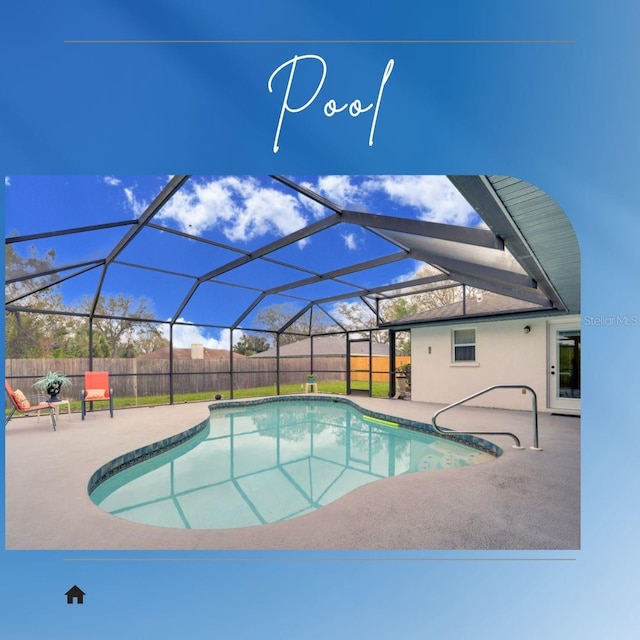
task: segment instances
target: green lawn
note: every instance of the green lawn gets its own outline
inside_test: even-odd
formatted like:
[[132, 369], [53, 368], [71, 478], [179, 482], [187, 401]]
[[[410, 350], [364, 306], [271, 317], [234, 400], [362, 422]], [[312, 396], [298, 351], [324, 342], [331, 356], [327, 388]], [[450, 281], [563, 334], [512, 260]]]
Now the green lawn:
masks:
[[[159, 396], [136, 397], [114, 397], [114, 408], [158, 405], [169, 404], [169, 396], [164, 394]], [[229, 390], [219, 390], [215, 391], [174, 395], [174, 403], [214, 401], [216, 394], [220, 394], [223, 399], [230, 399]], [[235, 399], [276, 395], [275, 385], [237, 390], [233, 393]], [[317, 390], [322, 393], [331, 393], [341, 395], [346, 395], [346, 381], [319, 381]], [[388, 397], [388, 383], [373, 382], [372, 396], [384, 398]], [[299, 384], [291, 384], [289, 385], [281, 385], [280, 390], [281, 395], [304, 393], [304, 386]], [[71, 400], [71, 411], [80, 413], [81, 405], [79, 400]], [[96, 410], [108, 408], [108, 403], [104, 401], [95, 403], [94, 407]], [[364, 383], [353, 384], [355, 390], [368, 389], [368, 385]], [[8, 415], [9, 409], [4, 414]]]

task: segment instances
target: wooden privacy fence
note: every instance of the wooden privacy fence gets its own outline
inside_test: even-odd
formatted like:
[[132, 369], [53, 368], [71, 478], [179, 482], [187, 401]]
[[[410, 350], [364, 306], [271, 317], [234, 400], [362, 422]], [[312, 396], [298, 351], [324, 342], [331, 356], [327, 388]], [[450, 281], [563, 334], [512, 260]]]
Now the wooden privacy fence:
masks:
[[[93, 370], [108, 370], [115, 395], [121, 397], [137, 397], [170, 395], [169, 359], [153, 359], [93, 358]], [[89, 360], [85, 358], [70, 359], [5, 359], [5, 375], [15, 388], [20, 388], [28, 395], [34, 392], [33, 383], [49, 371], [56, 371], [71, 377], [72, 387], [64, 389], [63, 396], [79, 399], [84, 382], [84, 372], [89, 370]], [[226, 359], [200, 359], [194, 360], [176, 359], [173, 364], [174, 368], [173, 385], [174, 394], [229, 390], [231, 381], [230, 362]], [[276, 385], [277, 358], [244, 358], [233, 361], [233, 385], [236, 390]], [[311, 370], [311, 361], [309, 357], [280, 358], [280, 384], [303, 384]], [[314, 370], [319, 380], [346, 380], [346, 359], [339, 357], [314, 357]]]
[[[390, 360], [388, 356], [374, 356], [371, 360], [372, 381], [377, 382], [386, 382], [389, 380]], [[369, 381], [369, 356], [357, 356], [351, 356], [351, 381]], [[410, 356], [396, 356], [395, 364], [396, 368], [411, 362]]]
[[[93, 370], [108, 370], [114, 394], [118, 397], [168, 396], [170, 391], [169, 359], [93, 358]], [[64, 389], [62, 396], [79, 399], [84, 382], [84, 372], [89, 370], [89, 358], [70, 359], [5, 359], [6, 377], [15, 388], [20, 388], [28, 395], [34, 392], [33, 385], [37, 379], [50, 371], [56, 371], [71, 377], [73, 387]], [[173, 387], [174, 394], [222, 391], [229, 391], [231, 379], [230, 363], [228, 359], [175, 359], [173, 363], [174, 368]], [[277, 385], [277, 358], [239, 358], [233, 361], [233, 386], [236, 390]], [[346, 381], [346, 357], [313, 356], [313, 371], [319, 381]], [[280, 385], [303, 384], [311, 370], [311, 357], [280, 358]], [[368, 380], [369, 358], [364, 356], [353, 356], [351, 363], [353, 372], [352, 380]], [[373, 357], [374, 381], [388, 381], [389, 357]], [[396, 357], [397, 366], [409, 361], [409, 357]]]

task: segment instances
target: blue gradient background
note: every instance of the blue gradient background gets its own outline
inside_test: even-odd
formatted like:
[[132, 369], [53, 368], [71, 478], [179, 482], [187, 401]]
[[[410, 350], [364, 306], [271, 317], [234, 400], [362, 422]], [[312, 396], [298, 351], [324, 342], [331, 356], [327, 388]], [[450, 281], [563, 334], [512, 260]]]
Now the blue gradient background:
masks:
[[[553, 195], [573, 221], [583, 253], [583, 316], [640, 315], [640, 219], [638, 215], [640, 6], [634, 2], [584, 0], [403, 2], [260, 2], [222, 3], [193, 0], [59, 0], [4, 4], [0, 24], [0, 57], [3, 61], [0, 108], [0, 174], [349, 173], [501, 173], [526, 179]], [[584, 326], [582, 443], [583, 477], [582, 549], [574, 552], [457, 552], [313, 554], [288, 553], [170, 553], [0, 552], [0, 632], [7, 638], [110, 638], [114, 635], [211, 638], [512, 638], [636, 637], [638, 624], [638, 419], [636, 411], [640, 326]], [[319, 100], [305, 112], [285, 119], [279, 154], [271, 153], [280, 100], [265, 89], [268, 77], [283, 61], [303, 52], [324, 56], [329, 72]], [[574, 44], [64, 44], [65, 39], [210, 39], [277, 40], [342, 39], [573, 40]], [[373, 147], [367, 147], [370, 119], [324, 118], [320, 107], [328, 98], [374, 100], [387, 59], [395, 58], [395, 68], [386, 88]], [[63, 593], [75, 583], [87, 593], [84, 606], [67, 606]]]

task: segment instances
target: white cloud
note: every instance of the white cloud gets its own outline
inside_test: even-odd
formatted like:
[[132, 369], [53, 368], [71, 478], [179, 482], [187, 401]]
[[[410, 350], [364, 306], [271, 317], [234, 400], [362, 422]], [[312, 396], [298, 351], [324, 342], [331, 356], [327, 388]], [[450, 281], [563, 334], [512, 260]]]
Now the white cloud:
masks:
[[[297, 197], [300, 204], [303, 208], [310, 212], [315, 219], [320, 219], [332, 212], [321, 204], [299, 193]], [[307, 182], [301, 182], [300, 186], [304, 187], [316, 192], [318, 191], [317, 185]]]
[[422, 220], [469, 226], [477, 222], [477, 215], [472, 208], [445, 176], [376, 176], [368, 179], [362, 184], [362, 189], [369, 194], [377, 192], [382, 192], [393, 202], [406, 206], [414, 207], [417, 211], [417, 217]]
[[[320, 176], [315, 184], [309, 183], [303, 183], [302, 185], [321, 195], [333, 203], [342, 208], [356, 210], [360, 208], [364, 205], [363, 198], [364, 194], [360, 185], [361, 180], [350, 176], [334, 175], [332, 176]], [[301, 195], [301, 201], [307, 209], [311, 210], [315, 218], [321, 218], [328, 214], [330, 210], [323, 206]]]
[[250, 177], [224, 177], [197, 183], [191, 183], [179, 191], [174, 196], [157, 215], [156, 219], [171, 219], [177, 222], [181, 230], [198, 235], [217, 226], [230, 241], [246, 241], [256, 237], [272, 234], [282, 236], [289, 234], [305, 226], [307, 221], [299, 201], [295, 196], [262, 186], [258, 180]]
[[9, 176], [5, 176], [5, 186], [7, 187], [11, 186], [11, 180]]
[[[340, 175], [319, 176], [316, 183], [302, 182], [301, 185], [317, 193], [341, 208], [351, 210], [368, 210], [365, 200], [367, 193], [363, 191], [361, 185], [362, 179], [357, 177]], [[300, 201], [305, 209], [309, 210], [316, 219], [320, 219], [331, 213], [330, 209], [302, 195], [299, 196]]]
[[[227, 329], [220, 330], [217, 338], [205, 333], [203, 329], [194, 325], [188, 323], [186, 324], [175, 324], [173, 330], [173, 344], [174, 348], [190, 348], [192, 344], [201, 344], [208, 348], [229, 350], [230, 331]], [[165, 339], [169, 340], [169, 327], [166, 325], [162, 325], [162, 332]], [[177, 322], [188, 322], [184, 318], [180, 318]], [[238, 339], [237, 331], [234, 338]]]
[[326, 197], [333, 202], [344, 208], [351, 208], [356, 203], [360, 201], [359, 188], [350, 176], [323, 176], [318, 179], [318, 190]]
[[[476, 226], [479, 221], [477, 214], [448, 179], [444, 176], [380, 176], [358, 177], [337, 175], [339, 176], [320, 176], [315, 184], [305, 183], [304, 185], [320, 194], [341, 207], [349, 209], [369, 211], [375, 213], [387, 213], [380, 197], [387, 199], [396, 205], [413, 208], [417, 219], [468, 226]], [[301, 197], [304, 206], [311, 211], [316, 219], [328, 210], [317, 203], [306, 202], [307, 198]]]
[[356, 250], [358, 247], [358, 243], [354, 233], [349, 231], [348, 233], [342, 233], [342, 237], [345, 243], [346, 248], [349, 250]]
[[136, 218], [140, 216], [147, 206], [145, 202], [137, 199], [132, 189], [128, 188], [124, 188], [125, 197], [130, 208]]
[[118, 186], [121, 184], [121, 180], [112, 176], [105, 176], [103, 179], [104, 183], [110, 186]]
[[[320, 219], [329, 214], [329, 210], [318, 203], [297, 193], [283, 191], [263, 184], [254, 177], [227, 176], [189, 181], [156, 215], [156, 220], [174, 220], [182, 231], [198, 235], [214, 229], [220, 232], [231, 242], [243, 242], [269, 235], [282, 237], [302, 228], [314, 219]], [[320, 194], [341, 207], [394, 215], [394, 207], [389, 207], [388, 202], [399, 206], [412, 208], [414, 216], [418, 219], [469, 226], [478, 226], [479, 217], [445, 176], [319, 176], [314, 184], [306, 181], [302, 185]], [[137, 217], [144, 211], [146, 204], [138, 200], [133, 189], [125, 187], [124, 192], [131, 209]], [[355, 249], [363, 241], [351, 233], [343, 236], [348, 249]], [[297, 244], [302, 249], [309, 243], [306, 239]]]

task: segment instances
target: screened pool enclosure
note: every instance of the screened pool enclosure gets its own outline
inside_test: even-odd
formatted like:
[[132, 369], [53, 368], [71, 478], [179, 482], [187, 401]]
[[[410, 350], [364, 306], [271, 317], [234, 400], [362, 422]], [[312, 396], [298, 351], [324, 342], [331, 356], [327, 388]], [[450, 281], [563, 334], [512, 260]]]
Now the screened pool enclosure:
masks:
[[[5, 178], [5, 330], [6, 378], [25, 389], [44, 373], [52, 369], [70, 375], [77, 396], [86, 370], [109, 370], [116, 397], [138, 404], [237, 396], [251, 392], [265, 395], [306, 391], [312, 374], [320, 391], [389, 396], [396, 394], [396, 373], [410, 364], [409, 331], [397, 330], [397, 320], [423, 309], [462, 303], [486, 290], [500, 295], [505, 310], [526, 303], [533, 311], [567, 313], [578, 307], [576, 249], [566, 238], [574, 237], [563, 213], [550, 196], [520, 179], [495, 176], [13, 176]], [[548, 223], [543, 236], [535, 228], [542, 222]]]

